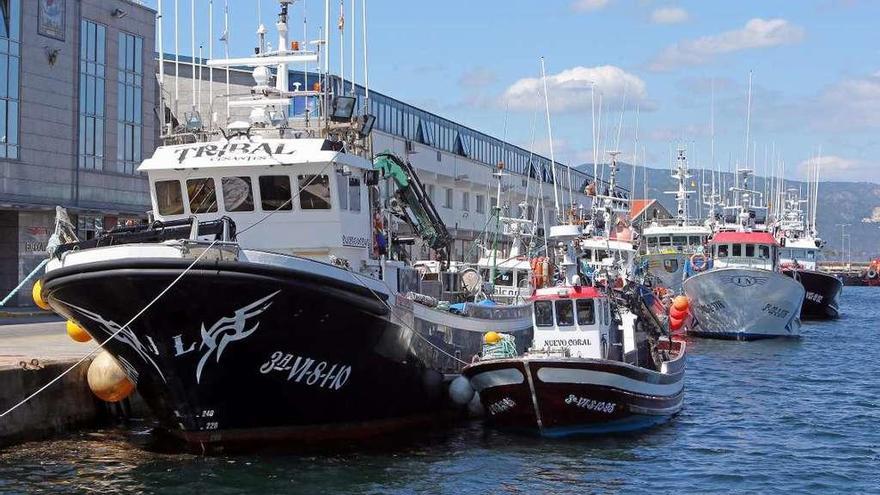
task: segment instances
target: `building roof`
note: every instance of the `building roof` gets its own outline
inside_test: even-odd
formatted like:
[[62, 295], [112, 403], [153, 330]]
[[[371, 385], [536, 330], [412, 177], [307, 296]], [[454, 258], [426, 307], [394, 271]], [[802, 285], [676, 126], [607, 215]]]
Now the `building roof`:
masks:
[[648, 207], [652, 204], [656, 202], [656, 199], [634, 199], [631, 201], [630, 214], [630, 219], [634, 219], [646, 211]]
[[713, 236], [709, 244], [725, 244], [729, 243], [752, 244], [764, 244], [777, 245], [777, 241], [772, 234], [765, 232], [719, 232]]

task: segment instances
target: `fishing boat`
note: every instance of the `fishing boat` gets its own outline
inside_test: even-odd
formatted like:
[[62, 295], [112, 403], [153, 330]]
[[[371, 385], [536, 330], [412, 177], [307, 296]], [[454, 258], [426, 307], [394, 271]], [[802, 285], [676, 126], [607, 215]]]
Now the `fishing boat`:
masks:
[[831, 319], [839, 317], [839, 307], [838, 298], [843, 288], [843, 283], [839, 278], [818, 268], [818, 263], [821, 259], [824, 241], [816, 235], [813, 221], [808, 226], [801, 206], [803, 202], [800, 198], [797, 190], [788, 190], [782, 217], [777, 223], [777, 237], [780, 244], [779, 261], [782, 273], [800, 282], [805, 290], [804, 302], [801, 311], [801, 319]]
[[675, 196], [677, 207], [676, 216], [670, 221], [654, 220], [642, 230], [642, 258], [647, 265], [647, 272], [656, 279], [659, 286], [667, 290], [680, 291], [685, 272], [692, 272], [694, 264], [705, 263], [704, 247], [712, 231], [708, 226], [692, 220], [689, 214], [689, 195], [696, 192], [687, 190], [687, 180], [691, 178], [684, 149], [679, 149], [675, 169], [672, 175], [678, 185], [677, 190], [665, 192]]
[[616, 283], [595, 285], [576, 261], [574, 245], [581, 232], [575, 224], [550, 227], [550, 239], [569, 246], [561, 248], [564, 282], [560, 285], [538, 289], [533, 297], [534, 339], [528, 352], [523, 355], [510, 355], [495, 358], [485, 350], [483, 359], [464, 368], [462, 374], [469, 379], [483, 406], [488, 423], [498, 427], [536, 432], [547, 437], [599, 434], [640, 430], [666, 421], [682, 408], [684, 393], [685, 343], [669, 337], [663, 326], [649, 309], [646, 300], [653, 296], [635, 283], [616, 290]]
[[[448, 383], [481, 349], [481, 338], [487, 328], [514, 335], [524, 344], [532, 339], [531, 308], [527, 305], [485, 307], [472, 301], [455, 275], [446, 276], [450, 237], [411, 164], [389, 153], [373, 155], [370, 138], [373, 116], [356, 113], [361, 95], [347, 96], [339, 86], [289, 90], [286, 78], [287, 64], [316, 60], [316, 53], [287, 47], [287, 1], [280, 0], [279, 50], [210, 64], [254, 66], [254, 94], [229, 104], [250, 109], [248, 122], [233, 122], [221, 131], [191, 129], [171, 136], [138, 169], [147, 176], [153, 207], [148, 225], [120, 227], [83, 242], [70, 235], [52, 254], [38, 295], [52, 307], [105, 345], [166, 430], [201, 448], [292, 440], [315, 441], [360, 438], [433, 422], [455, 409], [447, 392]], [[399, 254], [412, 239], [392, 231], [390, 218], [397, 218], [434, 250], [445, 267], [438, 281], [427, 280]], [[321, 114], [289, 115], [288, 110], [305, 107], [305, 99], [324, 109]], [[276, 86], [270, 86], [270, 67], [276, 71]]]
[[[798, 337], [800, 333], [800, 313], [805, 291], [801, 284], [780, 272], [778, 260], [780, 246], [775, 237], [764, 228], [755, 224], [755, 211], [750, 207], [752, 196], [758, 192], [750, 190], [745, 180], [740, 187], [733, 188], [739, 197], [737, 223], [727, 223], [736, 226], [736, 230], [717, 231], [709, 241], [711, 261], [700, 266], [697, 273], [684, 281], [683, 289], [690, 302], [690, 322], [686, 332], [694, 336], [739, 340], [751, 340], [780, 337]], [[748, 177], [750, 171], [745, 171], [740, 177]]]

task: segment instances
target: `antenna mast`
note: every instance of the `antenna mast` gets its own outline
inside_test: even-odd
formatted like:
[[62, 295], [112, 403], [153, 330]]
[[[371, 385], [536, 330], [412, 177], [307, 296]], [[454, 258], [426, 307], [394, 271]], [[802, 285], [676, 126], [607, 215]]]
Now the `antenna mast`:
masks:
[[556, 210], [557, 222], [560, 218], [558, 188], [558, 184], [556, 174], [556, 170], [554, 152], [551, 121], [550, 116], [549, 99], [547, 91], [547, 88], [544, 57], [540, 57], [542, 79], [544, 91], [545, 109], [548, 131], [549, 143], [551, 159], [551, 169], [554, 185], [554, 205]]

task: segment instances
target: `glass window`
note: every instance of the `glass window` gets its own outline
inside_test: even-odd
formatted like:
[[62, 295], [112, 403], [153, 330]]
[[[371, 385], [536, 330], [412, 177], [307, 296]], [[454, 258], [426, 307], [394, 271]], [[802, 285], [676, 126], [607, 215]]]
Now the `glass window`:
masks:
[[671, 244], [671, 237], [669, 236], [663, 236], [659, 237], [659, 242], [661, 246], [670, 246]]
[[[80, 95], [79, 108], [81, 132], [78, 145], [79, 153], [78, 163], [81, 168], [102, 170], [103, 166], [104, 151], [103, 147], [105, 91], [105, 42], [106, 28], [102, 25], [83, 19], [81, 26], [81, 39], [79, 65], [80, 81]], [[123, 133], [119, 137], [125, 147], [127, 138], [129, 149], [133, 147], [134, 137]]]
[[181, 186], [179, 181], [175, 180], [170, 180], [166, 181], [157, 181], [155, 184], [156, 198], [159, 215], [178, 215], [184, 213], [184, 206]]
[[348, 210], [348, 194], [347, 181], [345, 176], [341, 173], [337, 173], [337, 189], [339, 205], [340, 209], [344, 210]]
[[453, 190], [450, 188], [445, 188], [445, 196], [444, 207], [450, 209], [454, 208], [453, 207]]
[[577, 314], [577, 320], [579, 325], [584, 326], [595, 324], [595, 318], [594, 301], [591, 299], [580, 299], [576, 300]]
[[531, 282], [528, 271], [524, 270], [518, 270], [517, 273], [517, 286], [521, 288], [527, 288]]
[[555, 303], [557, 326], [570, 326], [574, 325], [574, 317], [573, 300], [557, 300]]
[[553, 318], [552, 301], [534, 301], [534, 308], [535, 322], [538, 327], [553, 327]]
[[760, 258], [769, 259], [770, 257], [770, 246], [764, 245], [759, 245], [758, 248], [759, 256]]
[[741, 257], [742, 255], [742, 245], [740, 244], [733, 244], [732, 251], [732, 256], [735, 257]]
[[604, 310], [605, 316], [605, 323], [606, 325], [611, 323], [611, 316], [610, 303], [607, 301], [603, 301]]
[[143, 42], [142, 37], [120, 32], [118, 47], [118, 80], [117, 84], [118, 96], [117, 104], [118, 108], [117, 143], [117, 170], [122, 173], [134, 174], [141, 157], [142, 117], [142, 91], [143, 69], [141, 61], [142, 57]]
[[746, 246], [745, 244], [745, 256], [748, 257], [754, 257], [755, 255], [755, 245], [751, 244], [747, 244]]
[[481, 195], [476, 195], [476, 212], [481, 214], [485, 213], [485, 196]]
[[462, 210], [465, 211], [469, 211], [470, 207], [470, 199], [469, 192], [463, 190], [462, 195]]
[[326, 175], [299, 175], [298, 180], [300, 204], [302, 210], [331, 209], [331, 198], [329, 184], [329, 177]]
[[361, 212], [360, 183], [360, 179], [352, 177], [348, 179], [348, 201], [350, 210], [354, 212]]
[[702, 245], [702, 241], [700, 236], [689, 236], [689, 244], [692, 246], [698, 246]]
[[18, 117], [19, 61], [20, 46], [18, 40], [20, 9], [19, 0], [0, 0], [0, 159], [7, 158], [18, 159], [18, 148], [19, 134]]
[[729, 246], [725, 244], [726, 245], [718, 245], [717, 248], [717, 257], [720, 258], [724, 258], [728, 257], [729, 250]]
[[809, 260], [815, 260], [815, 251], [813, 250], [808, 250], [806, 253], [806, 259]]
[[254, 211], [254, 206], [251, 177], [223, 177], [221, 180], [224, 202], [224, 209], [228, 212]]
[[217, 211], [217, 204], [214, 180], [211, 178], [201, 178], [199, 179], [190, 179], [186, 181], [188, 199], [189, 197], [190, 212], [194, 214], [205, 213], [212, 213]]
[[504, 286], [513, 286], [514, 282], [513, 278], [514, 276], [513, 271], [509, 270], [502, 270], [500, 269], [496, 271], [494, 282], [495, 285]]
[[687, 236], [673, 236], [672, 243], [676, 246], [682, 246], [687, 244]]
[[259, 184], [261, 200], [261, 208], [266, 211], [287, 210], [292, 210], [292, 204], [290, 178], [285, 175], [279, 175], [275, 176], [259, 176]]
[[428, 199], [432, 201], [433, 202], [435, 197], [434, 195], [435, 191], [435, 187], [434, 184], [427, 184], [427, 189]]

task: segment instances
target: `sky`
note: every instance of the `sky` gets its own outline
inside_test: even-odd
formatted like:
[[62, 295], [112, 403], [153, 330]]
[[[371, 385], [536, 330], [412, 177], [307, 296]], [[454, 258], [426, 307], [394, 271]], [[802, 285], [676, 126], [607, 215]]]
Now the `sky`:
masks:
[[[592, 163], [594, 114], [599, 124], [597, 152], [620, 148], [623, 161], [643, 163], [656, 167], [668, 166], [677, 147], [686, 147], [691, 166], [729, 170], [747, 163], [761, 175], [784, 167], [789, 178], [806, 178], [808, 164], [819, 163], [821, 180], [880, 181], [880, 32], [880, 2], [872, 0], [788, 0], [686, 1], [626, 0], [462, 1], [367, 0], [369, 88], [546, 155], [550, 150], [539, 59], [544, 58], [555, 157], [566, 164]], [[277, 39], [274, 24], [278, 8], [276, 0], [230, 0], [230, 52], [242, 56], [252, 53], [261, 17], [269, 30], [268, 39]], [[324, 1], [296, 0], [291, 10], [291, 39], [317, 39], [323, 22]], [[350, 77], [352, 24], [356, 34], [356, 81], [363, 83], [362, 0], [344, 1], [346, 77]], [[330, 63], [332, 72], [339, 73], [339, 0], [331, 1]], [[190, 0], [180, 0], [180, 54], [190, 54]], [[195, 0], [197, 17], [196, 43], [208, 47], [208, 0]], [[163, 0], [165, 53], [173, 52], [174, 0]], [[214, 0], [216, 40], [223, 34], [223, 0]], [[751, 112], [748, 118], [748, 80], [752, 72]], [[307, 37], [303, 35], [303, 9], [307, 12]], [[223, 50], [218, 43], [214, 47], [216, 59]], [[357, 13], [352, 23], [352, 1]], [[156, 0], [144, 2], [156, 9]]]

